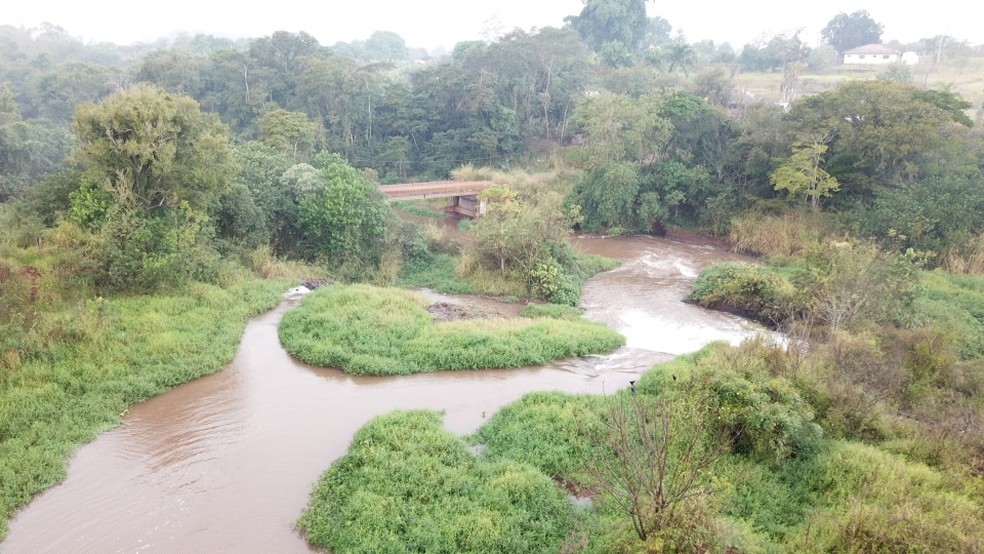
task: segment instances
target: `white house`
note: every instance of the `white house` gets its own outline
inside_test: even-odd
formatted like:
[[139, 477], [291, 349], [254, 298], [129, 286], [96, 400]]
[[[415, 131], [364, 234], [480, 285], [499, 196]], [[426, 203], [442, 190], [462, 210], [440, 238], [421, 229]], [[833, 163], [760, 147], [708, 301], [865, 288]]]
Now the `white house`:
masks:
[[843, 63], [846, 65], [878, 65], [889, 64], [901, 61], [908, 63], [914, 63], [917, 58], [914, 53], [907, 52], [904, 56], [901, 52], [883, 44], [868, 44], [848, 50], [843, 53]]

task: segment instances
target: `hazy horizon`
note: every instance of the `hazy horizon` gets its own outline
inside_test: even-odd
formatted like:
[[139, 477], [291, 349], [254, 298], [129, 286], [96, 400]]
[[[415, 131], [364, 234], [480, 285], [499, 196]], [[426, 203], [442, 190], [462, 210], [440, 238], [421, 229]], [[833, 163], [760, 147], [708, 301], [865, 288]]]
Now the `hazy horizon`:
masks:
[[[491, 39], [511, 30], [562, 26], [565, 17], [578, 14], [583, 7], [582, 0], [544, 0], [538, 3], [509, 0], [479, 2], [462, 9], [460, 3], [449, 0], [421, 0], [413, 4], [370, 0], [336, 9], [321, 7], [314, 10], [307, 4], [289, 0], [277, 4], [277, 11], [247, 12], [181, 0], [168, 3], [170, 9], [139, 13], [122, 0], [108, 0], [87, 4], [42, 0], [8, 6], [0, 16], [0, 23], [25, 28], [36, 28], [46, 22], [63, 28], [67, 34], [88, 43], [109, 42], [121, 45], [152, 42], [182, 34], [205, 34], [233, 39], [266, 37], [276, 31], [308, 32], [324, 45], [366, 39], [375, 31], [394, 31], [411, 47], [450, 49], [457, 41]], [[896, 3], [885, 0], [869, 0], [862, 5], [837, 0], [820, 5], [797, 6], [792, 14], [788, 3], [766, 0], [753, 8], [732, 3], [711, 7], [689, 3], [663, 5], [647, 2], [648, 15], [666, 18], [673, 27], [673, 35], [683, 35], [688, 42], [712, 40], [717, 44], [729, 43], [738, 50], [745, 44], [799, 31], [801, 40], [814, 47], [818, 42], [821, 30], [836, 14], [867, 10], [874, 20], [884, 25], [883, 40], [907, 43], [939, 35], [948, 35], [973, 45], [984, 44], [984, 29], [954, 0], [937, 1], [935, 10], [900, 9]], [[947, 14], [962, 13], [965, 17], [951, 18]]]

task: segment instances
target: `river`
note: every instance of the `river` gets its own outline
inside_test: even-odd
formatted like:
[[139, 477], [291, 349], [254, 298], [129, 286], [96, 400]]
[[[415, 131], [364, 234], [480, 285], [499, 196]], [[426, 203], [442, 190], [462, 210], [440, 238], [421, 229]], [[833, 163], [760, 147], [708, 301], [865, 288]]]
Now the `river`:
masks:
[[[0, 549], [4, 553], [67, 552], [308, 552], [312, 549], [293, 527], [319, 475], [346, 450], [354, 432], [374, 416], [398, 409], [428, 408], [444, 410], [446, 427], [459, 435], [473, 432], [498, 409], [531, 391], [556, 390], [602, 394], [624, 388], [654, 363], [694, 350], [716, 339], [736, 343], [760, 330], [736, 316], [706, 310], [681, 302], [694, 278], [708, 263], [741, 258], [718, 248], [649, 237], [606, 238], [586, 237], [575, 240], [576, 248], [622, 260], [619, 268], [593, 277], [585, 286], [581, 303], [588, 318], [608, 324], [627, 336], [627, 346], [610, 355], [562, 361], [547, 366], [507, 370], [446, 372], [400, 377], [353, 377], [336, 370], [309, 367], [290, 358], [278, 343], [277, 323], [297, 301], [289, 301], [248, 323], [234, 361], [225, 369], [132, 407], [121, 425], [79, 449], [70, 463], [67, 481], [39, 495], [11, 521], [10, 532]], [[444, 296], [428, 293], [433, 299], [482, 304], [482, 309], [504, 308], [486, 300]]]

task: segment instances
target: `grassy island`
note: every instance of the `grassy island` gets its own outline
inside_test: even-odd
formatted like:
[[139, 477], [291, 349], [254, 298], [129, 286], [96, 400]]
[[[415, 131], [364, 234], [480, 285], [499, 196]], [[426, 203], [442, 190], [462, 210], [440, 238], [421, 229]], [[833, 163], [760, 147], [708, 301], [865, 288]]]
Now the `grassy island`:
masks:
[[370, 375], [396, 375], [445, 370], [511, 368], [542, 364], [562, 358], [609, 352], [624, 344], [624, 337], [603, 325], [582, 319], [559, 319], [551, 317], [471, 319], [455, 321], [436, 321], [424, 307], [428, 304], [420, 294], [411, 291], [362, 285], [326, 287], [315, 291], [299, 306], [285, 315], [279, 328], [281, 342], [291, 355], [312, 365], [340, 368], [351, 374]]

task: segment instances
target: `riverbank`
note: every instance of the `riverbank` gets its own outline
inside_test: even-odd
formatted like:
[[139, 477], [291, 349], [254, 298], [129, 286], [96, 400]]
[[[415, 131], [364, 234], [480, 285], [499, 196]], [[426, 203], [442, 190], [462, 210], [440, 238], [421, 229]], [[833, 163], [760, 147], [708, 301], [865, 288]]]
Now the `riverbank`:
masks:
[[84, 321], [74, 322], [84, 332], [53, 339], [44, 358], [24, 360], [18, 370], [7, 373], [0, 386], [0, 539], [6, 535], [9, 518], [37, 494], [65, 479], [67, 462], [79, 446], [94, 439], [100, 433], [118, 425], [131, 406], [192, 379], [219, 371], [232, 359], [248, 319], [275, 306], [286, 282], [253, 280], [225, 288], [201, 284], [192, 285], [180, 293], [93, 301]]

